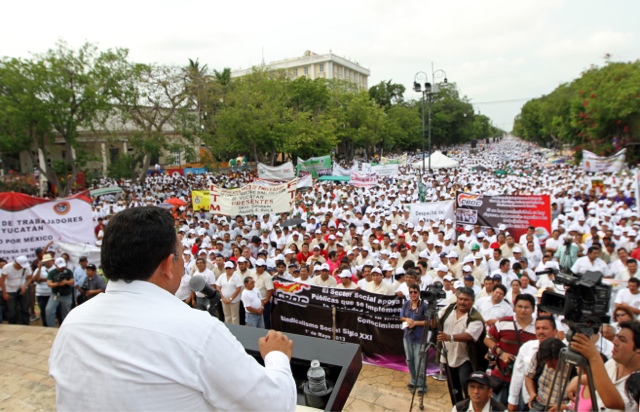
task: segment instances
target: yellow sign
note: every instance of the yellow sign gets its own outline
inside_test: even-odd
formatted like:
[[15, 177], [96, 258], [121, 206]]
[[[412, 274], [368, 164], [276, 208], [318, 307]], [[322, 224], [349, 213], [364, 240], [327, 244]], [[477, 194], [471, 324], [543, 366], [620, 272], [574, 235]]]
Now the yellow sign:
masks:
[[192, 194], [192, 205], [195, 212], [199, 211], [203, 209], [207, 212], [209, 210], [210, 200], [210, 191], [206, 190], [201, 191], [192, 191], [191, 196]]

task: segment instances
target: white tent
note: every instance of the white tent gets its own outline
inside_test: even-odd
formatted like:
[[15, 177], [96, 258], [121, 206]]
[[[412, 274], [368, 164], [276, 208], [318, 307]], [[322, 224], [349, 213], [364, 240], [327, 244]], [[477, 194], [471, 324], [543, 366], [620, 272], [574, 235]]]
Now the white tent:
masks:
[[[425, 169], [429, 169], [429, 158], [431, 163], [431, 169], [454, 168], [458, 166], [458, 162], [444, 155], [443, 155], [441, 151], [436, 151], [429, 157], [424, 159], [424, 163]], [[423, 164], [422, 159], [420, 159], [412, 165], [415, 170], [422, 169]]]

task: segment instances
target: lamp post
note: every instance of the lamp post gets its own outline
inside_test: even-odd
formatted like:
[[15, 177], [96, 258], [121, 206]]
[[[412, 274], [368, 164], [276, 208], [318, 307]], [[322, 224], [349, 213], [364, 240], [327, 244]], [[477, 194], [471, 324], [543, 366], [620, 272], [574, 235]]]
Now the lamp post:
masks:
[[[432, 113], [433, 91], [438, 91], [432, 89], [432, 84], [428, 82], [429, 78], [426, 72], [420, 71], [414, 76], [414, 91], [422, 94], [422, 173], [424, 176], [425, 170], [425, 161], [424, 157], [425, 153], [425, 98], [427, 98], [428, 104], [428, 130], [429, 156], [428, 169], [431, 170], [431, 142], [432, 120]], [[432, 69], [431, 78], [435, 86], [436, 76], [440, 76], [444, 77], [444, 84], [448, 83], [446, 73], [443, 69], [434, 70], [432, 62]], [[422, 88], [421, 81], [424, 81], [424, 91]]]

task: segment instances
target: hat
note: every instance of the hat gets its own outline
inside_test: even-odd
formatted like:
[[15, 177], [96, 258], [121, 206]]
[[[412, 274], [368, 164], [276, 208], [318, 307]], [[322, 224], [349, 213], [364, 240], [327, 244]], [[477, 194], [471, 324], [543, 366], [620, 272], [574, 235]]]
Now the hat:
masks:
[[233, 269], [235, 267], [233, 263], [234, 262], [228, 261], [226, 262], [225, 262], [224, 266], [225, 270], [226, 268], [230, 268]]
[[394, 252], [390, 254], [390, 258], [393, 258], [398, 259], [398, 253]]
[[459, 281], [455, 281], [453, 287], [455, 288], [453, 289], [458, 289], [464, 287], [464, 283], [462, 281], [458, 280]]
[[495, 281], [497, 280], [502, 281], [502, 276], [499, 274], [495, 274], [490, 278], [493, 278], [491, 279]]
[[[60, 268], [68, 266], [64, 258], [60, 257], [55, 259], [55, 266]], [[21, 257], [18, 258], [17, 261], [24, 269], [26, 267], [20, 263], [20, 258], [24, 258], [26, 262], [26, 257], [21, 256]]]
[[448, 272], [448, 267], [445, 265], [442, 264], [438, 266], [437, 271]]
[[242, 257], [241, 257], [237, 259], [237, 263], [247, 263], [247, 262], [246, 258]]
[[93, 264], [88, 264], [86, 267], [86, 269], [90, 269], [96, 271], [97, 269], [95, 265]]
[[514, 247], [512, 251], [514, 253], [522, 253], [522, 250], [518, 247]]
[[476, 251], [480, 250], [480, 246], [476, 243], [474, 243], [471, 248], [472, 251]]
[[466, 255], [463, 260], [463, 263], [470, 263], [474, 261], [474, 256], [470, 254], [468, 255]]
[[42, 261], [43, 263], [46, 262], [54, 260], [52, 255], [50, 253], [46, 253], [48, 254], [43, 255]]
[[380, 268], [378, 267], [376, 267], [371, 270], [371, 273], [375, 273], [382, 274], [382, 272]]
[[471, 275], [467, 275], [463, 277], [464, 281], [473, 281], [476, 279]]
[[295, 254], [295, 251], [291, 249], [287, 249], [285, 252], [285, 255], [291, 254]]
[[488, 376], [487, 373], [478, 371], [479, 372], [473, 372], [465, 382], [465, 385], [468, 385], [471, 381], [479, 383], [485, 386], [490, 387], [490, 381]]
[[351, 278], [352, 276], [351, 272], [348, 270], [343, 270], [339, 275], [340, 278]]
[[462, 271], [465, 272], [472, 272], [472, 270], [471, 266], [467, 265], [465, 265], [462, 267]]
[[[20, 256], [14, 261], [20, 265], [22, 269], [25, 269], [29, 267], [29, 262], [26, 256]], [[65, 264], [62, 267], [66, 266], [66, 262]], [[56, 262], [57, 264], [57, 259]]]
[[453, 251], [452, 251], [446, 256], [449, 258], [458, 258], [459, 256], [457, 252]]
[[453, 281], [454, 279], [454, 277], [452, 275], [448, 274], [442, 278], [444, 279], [443, 280], [449, 281]]
[[257, 259], [255, 263], [256, 266], [266, 266], [266, 263], [264, 259]]

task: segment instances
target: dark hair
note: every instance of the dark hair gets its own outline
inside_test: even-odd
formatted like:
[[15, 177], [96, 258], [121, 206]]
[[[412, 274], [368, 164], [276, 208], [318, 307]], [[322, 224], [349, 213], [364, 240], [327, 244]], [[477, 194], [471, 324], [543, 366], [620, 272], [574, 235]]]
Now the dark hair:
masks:
[[556, 330], [557, 328], [555, 320], [556, 319], [552, 316], [538, 316], [535, 321], [535, 322], [547, 320], [548, 321], [551, 323], [553, 329]]
[[561, 351], [566, 346], [560, 339], [554, 338], [548, 338], [540, 343], [539, 350], [539, 359], [543, 360], [547, 360], [558, 359]]
[[148, 280], [153, 274], [163, 260], [170, 254], [174, 254], [174, 259], [179, 259], [177, 239], [174, 227], [174, 219], [170, 212], [158, 207], [151, 206], [147, 207], [137, 207], [123, 210], [111, 218], [104, 231], [101, 250], [101, 261], [104, 274], [110, 281], [123, 280], [128, 283], [137, 280]]
[[495, 285], [493, 291], [494, 289], [494, 291], [498, 289], [502, 290], [504, 295], [508, 294], [507, 293], [507, 289], [504, 285], [500, 283], [500, 284]]
[[535, 304], [535, 299], [532, 295], [528, 294], [524, 293], [526, 294], [521, 294], [517, 295], [514, 302], [514, 307], [518, 302], [522, 300], [527, 301], [531, 304], [533, 309], [535, 310], [536, 305]]
[[246, 276], [243, 281], [243, 282], [245, 286], [252, 280], [254, 279], [250, 276]]
[[462, 294], [464, 294], [468, 296], [473, 300], [475, 300], [475, 293], [473, 289], [468, 287], [463, 287], [459, 289], [458, 290], [457, 295]]
[[631, 277], [628, 281], [628, 283], [634, 283], [639, 286], [640, 286], [640, 279], [633, 277]]
[[633, 334], [633, 341], [634, 345], [633, 349], [635, 350], [640, 349], [640, 324], [637, 320], [633, 319], [634, 320], [625, 321], [618, 324], [619, 330], [625, 329], [629, 329]]
[[640, 371], [636, 371], [630, 375], [626, 381], [625, 385], [625, 389], [629, 398], [633, 400], [636, 404], [640, 404]]
[[408, 260], [404, 262], [402, 267], [405, 271], [411, 269], [415, 267], [415, 262], [412, 260]]
[[499, 264], [500, 267], [504, 266], [505, 264], [509, 264], [511, 267], [510, 262], [510, 260], [505, 258], [506, 259], [502, 259]]
[[416, 283], [413, 284], [408, 287], [409, 290], [414, 289], [420, 291], [420, 285]]

